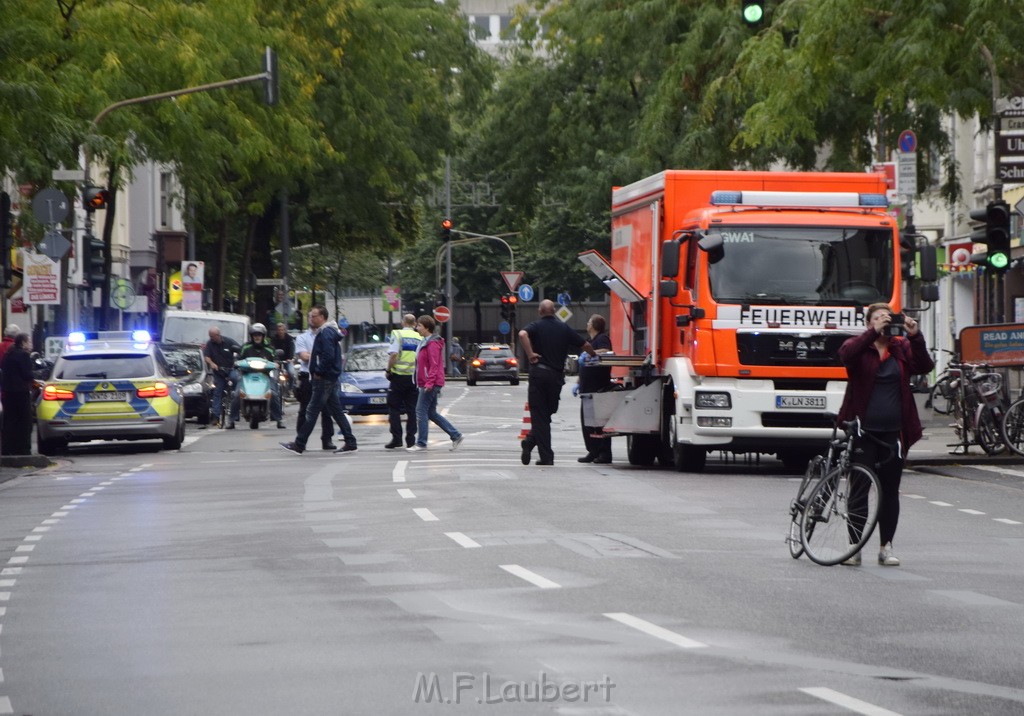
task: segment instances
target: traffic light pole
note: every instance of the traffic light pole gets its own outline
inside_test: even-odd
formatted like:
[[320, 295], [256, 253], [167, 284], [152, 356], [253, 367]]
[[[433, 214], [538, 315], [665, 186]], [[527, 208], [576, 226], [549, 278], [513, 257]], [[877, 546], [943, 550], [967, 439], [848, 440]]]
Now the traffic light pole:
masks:
[[[103, 119], [112, 112], [123, 107], [158, 101], [195, 93], [205, 92], [257, 82], [265, 83], [265, 103], [272, 106], [277, 103], [278, 93], [278, 78], [276, 53], [268, 46], [264, 52], [264, 71], [257, 74], [123, 100], [114, 103], [101, 110], [92, 121], [88, 129], [88, 135], [92, 136]], [[104, 231], [105, 253], [105, 268], [106, 278], [101, 287], [101, 328], [106, 329], [106, 314], [109, 309], [110, 288], [109, 284], [111, 264], [111, 241]], [[83, 150], [84, 157], [83, 162], [84, 183], [86, 187], [91, 186], [91, 153], [87, 142]], [[92, 235], [92, 218], [90, 212], [86, 212], [85, 229], [86, 235]]]
[[[449, 310], [449, 319], [445, 323], [446, 328], [445, 345], [445, 375], [452, 376], [453, 368], [451, 361], [451, 348], [453, 341], [453, 329], [454, 315], [452, 311], [454, 302], [452, 298], [452, 274], [451, 241], [446, 241], [446, 283], [445, 294]], [[451, 169], [450, 156], [445, 156], [445, 216], [451, 219]]]

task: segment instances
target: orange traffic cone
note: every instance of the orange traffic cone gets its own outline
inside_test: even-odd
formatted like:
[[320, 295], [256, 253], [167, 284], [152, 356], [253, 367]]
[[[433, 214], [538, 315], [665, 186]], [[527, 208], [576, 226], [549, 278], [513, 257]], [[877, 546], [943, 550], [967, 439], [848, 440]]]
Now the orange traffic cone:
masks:
[[528, 402], [524, 404], [523, 425], [519, 437], [520, 440], [525, 439], [530, 432], [532, 427], [531, 422], [530, 410]]

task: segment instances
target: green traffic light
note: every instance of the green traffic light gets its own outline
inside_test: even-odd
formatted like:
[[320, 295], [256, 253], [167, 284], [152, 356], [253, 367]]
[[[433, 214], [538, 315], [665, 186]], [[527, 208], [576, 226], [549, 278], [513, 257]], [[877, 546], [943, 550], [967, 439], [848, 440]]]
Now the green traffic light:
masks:
[[990, 256], [989, 261], [990, 266], [996, 269], [1005, 269], [1009, 263], [1009, 258], [1007, 254], [999, 252], [1001, 253], [995, 253]]
[[756, 24], [762, 21], [764, 14], [764, 7], [759, 3], [748, 3], [744, 5], [742, 13], [744, 21], [749, 24]]

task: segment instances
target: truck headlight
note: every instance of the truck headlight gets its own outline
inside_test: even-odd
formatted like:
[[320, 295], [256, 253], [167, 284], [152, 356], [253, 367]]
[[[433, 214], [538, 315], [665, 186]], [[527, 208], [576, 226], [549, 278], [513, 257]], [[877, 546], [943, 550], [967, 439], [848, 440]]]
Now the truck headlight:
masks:
[[695, 407], [703, 409], [731, 409], [731, 398], [729, 393], [721, 392], [698, 392], [695, 393]]

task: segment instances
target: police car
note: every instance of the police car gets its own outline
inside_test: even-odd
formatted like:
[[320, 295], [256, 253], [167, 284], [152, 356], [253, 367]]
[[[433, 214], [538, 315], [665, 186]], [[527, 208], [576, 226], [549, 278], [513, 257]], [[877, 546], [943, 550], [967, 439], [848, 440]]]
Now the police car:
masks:
[[61, 454], [70, 443], [94, 440], [131, 440], [162, 439], [164, 449], [179, 449], [184, 438], [184, 401], [181, 387], [173, 377], [163, 356], [146, 331], [76, 333], [69, 335], [48, 379], [44, 384], [36, 408], [36, 416], [39, 452], [45, 455]]

